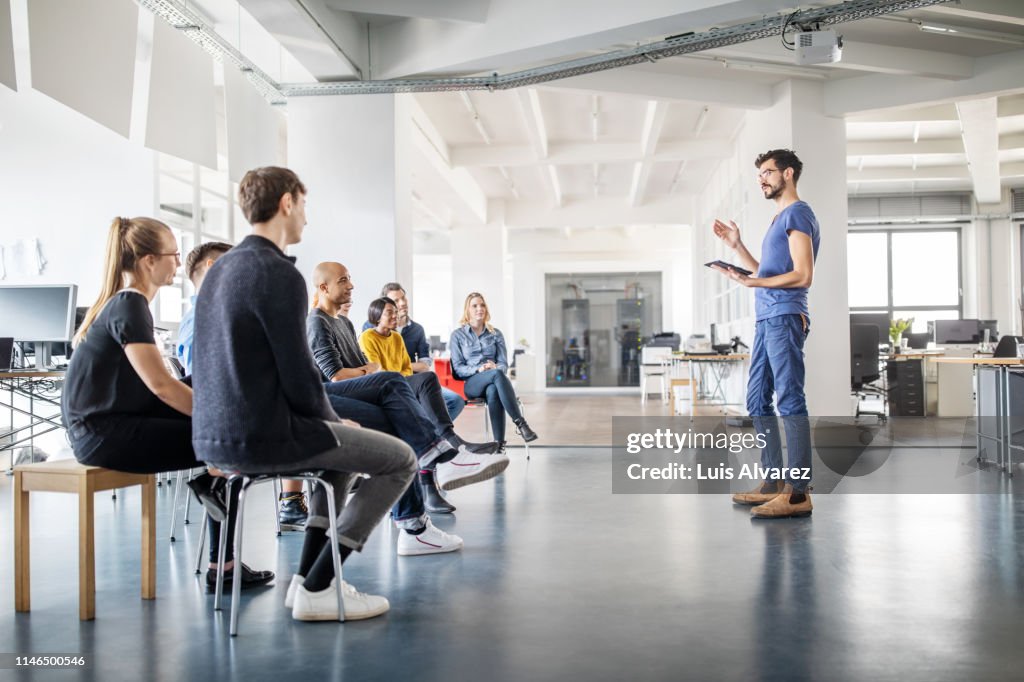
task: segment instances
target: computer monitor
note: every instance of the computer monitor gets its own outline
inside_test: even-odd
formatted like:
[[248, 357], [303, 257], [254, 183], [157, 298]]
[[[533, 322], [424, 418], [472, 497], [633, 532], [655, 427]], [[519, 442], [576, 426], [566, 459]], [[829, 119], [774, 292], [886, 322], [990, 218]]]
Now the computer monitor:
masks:
[[996, 342], [999, 340], [998, 333], [998, 320], [980, 320], [978, 331], [979, 341], [984, 341], [984, 333], [986, 329], [989, 331], [989, 342]]
[[877, 327], [879, 331], [879, 344], [886, 344], [889, 336], [890, 320], [889, 313], [884, 312], [880, 313], [850, 313], [850, 321], [851, 329], [853, 325], [873, 325]]
[[934, 342], [939, 345], [973, 344], [979, 341], [979, 319], [962, 319], [960, 320], [934, 320]]
[[45, 370], [50, 360], [50, 343], [68, 343], [73, 336], [76, 310], [77, 286], [72, 284], [59, 285], [0, 285], [0, 336], [8, 336], [22, 342], [35, 342], [36, 367]]

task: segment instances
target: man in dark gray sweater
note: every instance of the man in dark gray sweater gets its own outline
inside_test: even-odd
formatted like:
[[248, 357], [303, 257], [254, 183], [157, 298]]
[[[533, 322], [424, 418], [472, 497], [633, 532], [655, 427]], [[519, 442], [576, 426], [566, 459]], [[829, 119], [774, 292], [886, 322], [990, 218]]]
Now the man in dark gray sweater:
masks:
[[[316, 267], [313, 278], [316, 289], [315, 305], [307, 317], [307, 337], [315, 360], [326, 380], [328, 397], [333, 401], [336, 396], [351, 397], [366, 395], [366, 384], [405, 385], [412, 393], [415, 389], [410, 381], [397, 372], [382, 372], [376, 363], [367, 362], [358, 344], [352, 323], [340, 314], [340, 307], [350, 301], [353, 285], [346, 266], [335, 262], [323, 262]], [[458, 448], [457, 455], [437, 458], [435, 463], [420, 457], [421, 470], [429, 473], [431, 483], [446, 491], [489, 479], [503, 472], [509, 462], [507, 455], [493, 452], [492, 444], [470, 444], [458, 437], [450, 420], [435, 375], [429, 373], [421, 379], [431, 379], [433, 383], [421, 380], [420, 375], [414, 375], [425, 397], [405, 414], [399, 413], [391, 418], [392, 425], [398, 430], [415, 415], [429, 415], [433, 423], [432, 431], [445, 441]], [[428, 506], [429, 511], [441, 511], [435, 505], [447, 502], [441, 497]], [[430, 501], [437, 489], [427, 489], [424, 496]], [[399, 432], [398, 436], [407, 442], [411, 442]]]
[[[212, 266], [196, 304], [195, 340], [193, 442], [198, 458], [232, 472], [269, 473], [321, 469], [334, 487], [339, 537], [329, 539], [325, 531], [329, 526], [327, 497], [318, 485], [313, 492], [298, 574], [292, 581], [286, 600], [296, 620], [338, 620], [338, 589], [343, 595], [345, 620], [378, 616], [389, 609], [387, 598], [359, 593], [334, 573], [331, 542], [338, 542], [343, 562], [353, 550], [361, 549], [375, 526], [408, 486], [416, 470], [416, 459], [410, 447], [396, 438], [338, 419], [330, 405], [305, 340], [306, 291], [304, 281], [283, 249], [300, 241], [305, 223], [305, 188], [294, 173], [284, 168], [266, 167], [247, 172], [239, 187], [239, 203], [254, 232]], [[343, 505], [349, 481], [354, 474], [369, 475], [347, 505]]]

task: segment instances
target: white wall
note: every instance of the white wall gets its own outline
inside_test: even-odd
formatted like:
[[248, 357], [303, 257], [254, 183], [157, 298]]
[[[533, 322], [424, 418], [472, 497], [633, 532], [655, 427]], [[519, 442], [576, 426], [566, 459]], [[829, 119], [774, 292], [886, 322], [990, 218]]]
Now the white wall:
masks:
[[[291, 248], [299, 269], [309, 282], [315, 264], [324, 261], [337, 261], [347, 266], [355, 284], [352, 314], [355, 320], [362, 320], [370, 300], [379, 297], [382, 284], [402, 278], [409, 280], [412, 276], [410, 239], [404, 240], [398, 236], [399, 230], [410, 230], [409, 221], [399, 213], [408, 209], [408, 202], [396, 200], [396, 186], [408, 186], [398, 177], [409, 169], [396, 162], [396, 104], [394, 95], [369, 95], [363, 96], [294, 98], [289, 104], [288, 160], [290, 168], [296, 172], [308, 189], [307, 212], [308, 224], [301, 243]], [[399, 262], [400, 250], [409, 263]]]
[[0, 86], [0, 198], [5, 214], [0, 230], [0, 242], [5, 248], [21, 239], [39, 238], [48, 265], [41, 275], [17, 275], [8, 264], [7, 284], [44, 283], [74, 283], [79, 285], [79, 305], [89, 305], [99, 292], [107, 229], [114, 216], [154, 215], [155, 167], [154, 154], [63, 105], [27, 87], [16, 93]]

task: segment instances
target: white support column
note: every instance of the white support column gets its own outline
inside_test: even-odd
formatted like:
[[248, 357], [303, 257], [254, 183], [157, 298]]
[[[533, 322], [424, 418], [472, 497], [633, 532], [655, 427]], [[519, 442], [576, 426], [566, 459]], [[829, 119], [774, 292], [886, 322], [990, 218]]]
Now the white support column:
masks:
[[370, 300], [378, 297], [382, 284], [394, 280], [412, 282], [411, 193], [408, 160], [408, 122], [405, 104], [396, 95], [368, 95], [325, 98], [296, 98], [289, 103], [288, 166], [296, 172], [308, 189], [307, 217], [309, 222], [302, 243], [292, 248], [298, 267], [309, 283], [314, 266], [321, 261], [339, 261], [348, 267], [355, 285], [351, 317], [358, 328]]
[[792, 148], [804, 164], [803, 174], [798, 185], [799, 196], [812, 207], [821, 228], [821, 241], [809, 298], [809, 308], [812, 330], [805, 348], [806, 390], [809, 411], [814, 416], [840, 416], [850, 414], [849, 329], [847, 282], [847, 232], [846, 139], [844, 119], [826, 116], [824, 112], [823, 85], [815, 82], [787, 81], [775, 87], [775, 103], [767, 110], [749, 113], [742, 147], [746, 165], [740, 172], [749, 173], [751, 197], [747, 213], [748, 227], [744, 234], [756, 257], [760, 255], [760, 241], [775, 214], [774, 204], [762, 198], [755, 186], [753, 162], [757, 155], [773, 148]]

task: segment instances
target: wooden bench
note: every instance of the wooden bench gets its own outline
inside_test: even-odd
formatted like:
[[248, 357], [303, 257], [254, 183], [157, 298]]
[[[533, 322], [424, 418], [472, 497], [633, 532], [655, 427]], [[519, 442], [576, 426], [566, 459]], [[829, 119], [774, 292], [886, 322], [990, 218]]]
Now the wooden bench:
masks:
[[30, 492], [59, 492], [77, 494], [79, 510], [79, 612], [81, 620], [93, 620], [95, 615], [94, 492], [142, 485], [141, 513], [142, 523], [141, 595], [143, 599], [154, 599], [156, 593], [155, 537], [155, 477], [150, 474], [132, 474], [83, 465], [72, 459], [33, 464], [20, 465], [14, 468], [15, 572], [15, 607], [18, 612], [30, 612]]

